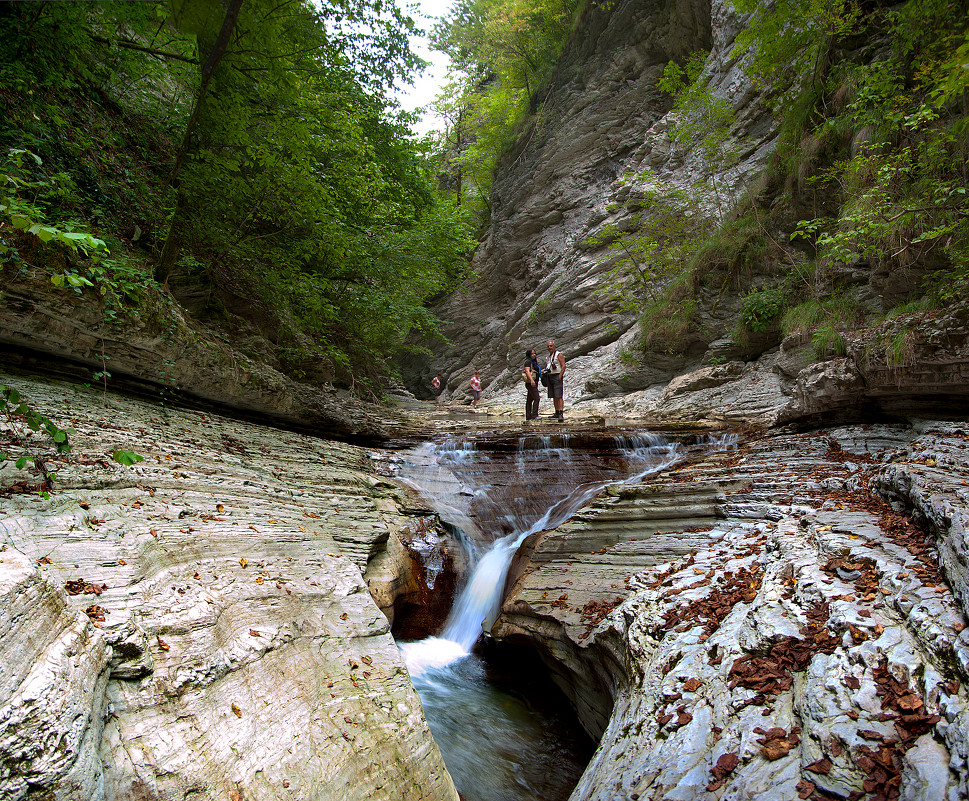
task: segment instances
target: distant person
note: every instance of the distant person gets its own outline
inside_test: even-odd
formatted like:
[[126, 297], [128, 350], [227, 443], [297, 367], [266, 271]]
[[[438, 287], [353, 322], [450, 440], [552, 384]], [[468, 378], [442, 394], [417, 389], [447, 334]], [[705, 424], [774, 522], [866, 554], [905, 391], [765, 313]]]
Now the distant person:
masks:
[[537, 419], [539, 415], [540, 393], [539, 386], [541, 371], [534, 348], [526, 351], [522, 374], [524, 379], [526, 391], [526, 397], [525, 420]]
[[435, 397], [439, 396], [441, 394], [443, 387], [443, 376], [441, 372], [438, 372], [436, 376], [433, 377], [430, 383]]
[[472, 407], [476, 408], [480, 399], [481, 393], [480, 371], [476, 370], [473, 377], [469, 380], [469, 385], [472, 391], [473, 397]]
[[554, 341], [548, 340], [547, 347], [549, 355], [546, 370], [549, 374], [548, 387], [548, 397], [552, 399], [555, 410], [555, 418], [564, 423], [564, 375], [566, 368], [564, 356], [556, 350]]

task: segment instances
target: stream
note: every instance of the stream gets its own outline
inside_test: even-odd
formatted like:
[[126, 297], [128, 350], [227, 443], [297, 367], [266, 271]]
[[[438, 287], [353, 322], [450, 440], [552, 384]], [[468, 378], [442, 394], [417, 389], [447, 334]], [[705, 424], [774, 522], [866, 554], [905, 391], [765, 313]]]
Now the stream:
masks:
[[512, 656], [503, 671], [481, 655], [481, 643], [500, 611], [505, 583], [516, 550], [530, 534], [558, 527], [609, 484], [637, 481], [674, 463], [683, 453], [679, 445], [649, 433], [620, 433], [605, 442], [607, 447], [565, 435], [529, 436], [485, 442], [460, 437], [427, 444], [406, 454], [398, 476], [431, 498], [440, 517], [450, 524], [467, 559], [468, 573], [440, 634], [419, 641], [398, 643], [432, 731], [459, 792], [466, 801], [565, 801], [590, 757], [592, 747], [575, 722], [565, 699], [550, 690], [550, 680], [534, 680], [541, 668], [521, 665], [529, 659]]

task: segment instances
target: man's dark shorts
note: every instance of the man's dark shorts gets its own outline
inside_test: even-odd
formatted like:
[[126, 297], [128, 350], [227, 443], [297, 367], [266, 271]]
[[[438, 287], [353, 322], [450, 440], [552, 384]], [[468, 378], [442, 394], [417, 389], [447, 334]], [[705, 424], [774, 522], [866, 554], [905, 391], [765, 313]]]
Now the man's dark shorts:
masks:
[[547, 390], [547, 394], [548, 398], [563, 398], [563, 377], [558, 374], [549, 374], [549, 382]]

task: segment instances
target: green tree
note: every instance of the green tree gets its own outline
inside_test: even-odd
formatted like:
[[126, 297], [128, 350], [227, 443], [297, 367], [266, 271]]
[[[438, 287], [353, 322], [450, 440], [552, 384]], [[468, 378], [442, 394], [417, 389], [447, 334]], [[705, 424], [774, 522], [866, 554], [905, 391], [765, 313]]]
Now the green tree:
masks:
[[315, 5], [305, 0], [237, 0], [225, 5], [213, 0], [178, 0], [168, 3], [23, 3], [0, 7], [1, 50], [19, 61], [0, 65], [0, 74], [10, 78], [0, 96], [10, 122], [0, 128], [5, 144], [21, 147], [36, 141], [46, 166], [57, 165], [74, 191], [63, 209], [95, 235], [121, 246], [120, 219], [147, 219], [158, 241], [155, 264], [157, 280], [202, 282], [224, 310], [245, 304], [256, 313], [248, 315], [285, 354], [330, 358], [353, 373], [361, 364], [374, 373], [414, 326], [433, 325], [422, 303], [454, 282], [466, 266], [471, 240], [464, 213], [436, 194], [434, 165], [425, 145], [411, 137], [405, 117], [395, 115], [384, 93], [391, 82], [405, 77], [417, 62], [406, 46], [413, 23], [394, 6], [377, 0]]
[[547, 81], [584, 5], [581, 0], [459, 0], [447, 16], [435, 26], [432, 38], [435, 47], [449, 56], [452, 67], [451, 82], [438, 101], [437, 110], [449, 123], [449, 130], [445, 132], [445, 151], [459, 197], [479, 210], [486, 205], [493, 171], [501, 154], [511, 145], [518, 130], [541, 103], [541, 88]]

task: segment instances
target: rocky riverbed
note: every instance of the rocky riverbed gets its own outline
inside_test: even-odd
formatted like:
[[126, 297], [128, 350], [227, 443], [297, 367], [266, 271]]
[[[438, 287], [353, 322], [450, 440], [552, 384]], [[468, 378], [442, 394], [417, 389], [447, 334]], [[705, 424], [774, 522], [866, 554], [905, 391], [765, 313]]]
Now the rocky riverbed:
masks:
[[[4, 375], [41, 411], [70, 431], [72, 453], [59, 462], [38, 434], [24, 434], [30, 452], [43, 455], [58, 474], [48, 497], [39, 492], [40, 476], [5, 465], [0, 473], [0, 580], [5, 600], [0, 628], [0, 791], [5, 798], [96, 799], [458, 798], [389, 630], [397, 609], [447, 604], [455, 577], [431, 504], [387, 475], [396, 455], [202, 413], [108, 395], [90, 387]], [[929, 801], [967, 797], [969, 636], [965, 631], [965, 526], [969, 504], [969, 427], [962, 423], [922, 422], [741, 433], [739, 446], [695, 447], [675, 466], [634, 484], [613, 484], [564, 525], [529, 537], [518, 553], [494, 636], [535, 648], [599, 746], [572, 799], [902, 798]], [[497, 450], [544, 429], [481, 413], [478, 426]], [[610, 433], [593, 419], [548, 428], [589, 443]], [[145, 460], [125, 467], [110, 459], [113, 449], [135, 450]], [[468, 487], [442, 485], [442, 492], [470, 498]], [[3, 451], [20, 448], [5, 432]], [[474, 504], [457, 511], [476, 518]]]

